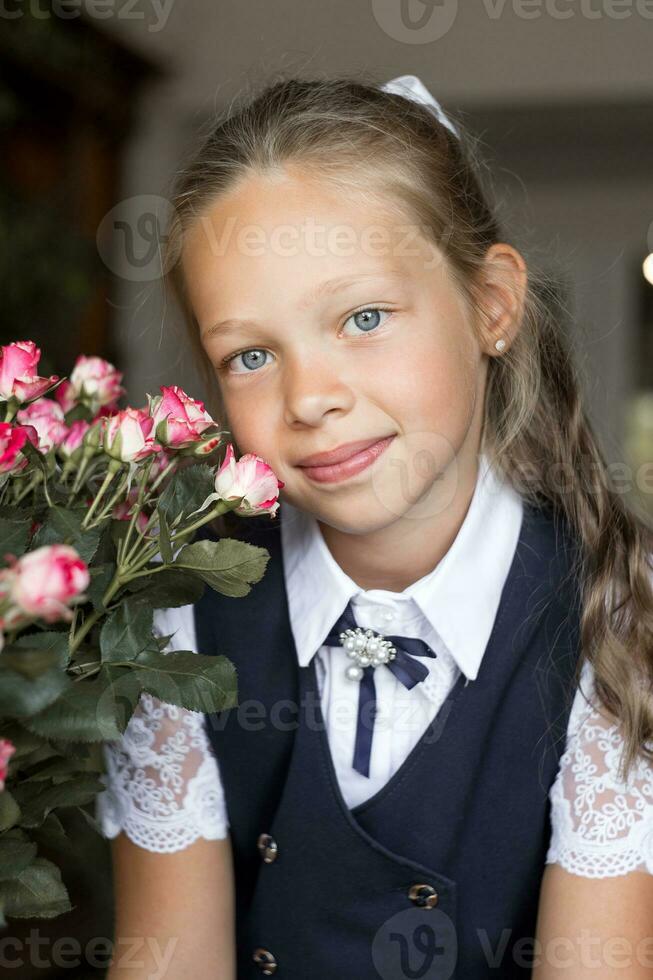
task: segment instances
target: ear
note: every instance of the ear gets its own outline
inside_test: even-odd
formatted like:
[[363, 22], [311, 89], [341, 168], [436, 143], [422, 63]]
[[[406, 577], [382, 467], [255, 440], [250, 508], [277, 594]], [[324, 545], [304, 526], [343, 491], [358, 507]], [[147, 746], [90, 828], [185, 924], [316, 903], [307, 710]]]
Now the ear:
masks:
[[[491, 356], [503, 354], [509, 349], [521, 326], [528, 275], [524, 259], [516, 249], [505, 243], [494, 243], [486, 252], [484, 265], [479, 274], [479, 285], [481, 296], [481, 342], [486, 353]], [[506, 344], [499, 350], [494, 346], [498, 340], [503, 340]]]

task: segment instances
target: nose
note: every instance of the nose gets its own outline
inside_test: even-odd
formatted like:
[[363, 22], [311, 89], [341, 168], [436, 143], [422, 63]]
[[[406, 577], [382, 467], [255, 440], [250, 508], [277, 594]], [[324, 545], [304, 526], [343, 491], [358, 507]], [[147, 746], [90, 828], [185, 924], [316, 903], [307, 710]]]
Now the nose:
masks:
[[342, 366], [331, 362], [323, 352], [319, 355], [301, 360], [295, 359], [288, 363], [284, 383], [284, 409], [286, 422], [290, 427], [300, 424], [318, 426], [325, 414], [336, 412], [346, 413], [350, 411], [355, 401], [355, 393], [350, 382], [342, 376]]

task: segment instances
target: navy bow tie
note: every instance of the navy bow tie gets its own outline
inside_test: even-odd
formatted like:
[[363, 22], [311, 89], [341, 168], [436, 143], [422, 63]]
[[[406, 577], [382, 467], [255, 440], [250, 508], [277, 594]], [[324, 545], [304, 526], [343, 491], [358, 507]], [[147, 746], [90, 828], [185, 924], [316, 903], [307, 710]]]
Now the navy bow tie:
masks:
[[[428, 668], [413, 657], [436, 657], [436, 653], [421, 639], [385, 634], [360, 628], [356, 622], [350, 600], [344, 612], [336, 622], [323, 643], [328, 646], [344, 646], [352, 662], [346, 671], [351, 680], [360, 680], [357, 725], [353, 763], [353, 767], [364, 776], [369, 777], [369, 771], [374, 719], [376, 715], [376, 698], [374, 676], [375, 666], [385, 665], [406, 688], [410, 689], [428, 676]], [[370, 724], [365, 723], [365, 712], [369, 712]]]

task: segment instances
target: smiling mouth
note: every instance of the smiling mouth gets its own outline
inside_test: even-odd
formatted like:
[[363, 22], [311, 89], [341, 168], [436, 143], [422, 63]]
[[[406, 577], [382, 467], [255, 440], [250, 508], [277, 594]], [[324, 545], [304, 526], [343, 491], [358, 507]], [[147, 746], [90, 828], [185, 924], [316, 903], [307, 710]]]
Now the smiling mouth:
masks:
[[376, 461], [394, 440], [395, 434], [381, 439], [355, 452], [347, 458], [335, 463], [309, 466], [303, 465], [297, 467], [313, 481], [321, 483], [332, 483], [339, 482], [355, 475], [366, 469]]

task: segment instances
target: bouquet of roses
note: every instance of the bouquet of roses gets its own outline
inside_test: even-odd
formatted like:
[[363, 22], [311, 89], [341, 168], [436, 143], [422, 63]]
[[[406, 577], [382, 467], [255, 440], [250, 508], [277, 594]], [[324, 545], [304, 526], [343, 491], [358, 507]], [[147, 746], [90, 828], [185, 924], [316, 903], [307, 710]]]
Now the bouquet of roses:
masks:
[[122, 374], [101, 358], [80, 356], [68, 379], [38, 377], [39, 350], [31, 340], [0, 347], [0, 814], [0, 917], [52, 917], [72, 908], [58, 866], [38, 853], [40, 846], [56, 846], [66, 835], [56, 809], [75, 806], [100, 831], [85, 808], [104, 787], [102, 742], [122, 735], [143, 691], [191, 710], [214, 712], [237, 705], [236, 673], [228, 658], [185, 651], [163, 652], [171, 638], [153, 633], [153, 609], [197, 602], [206, 585], [231, 596], [245, 596], [264, 573], [269, 552], [233, 538], [193, 540], [198, 529], [228, 510], [244, 516], [276, 514], [281, 483], [262, 458], [249, 453], [236, 460], [233, 448], [203, 406], [177, 386], [165, 387], [142, 408], [120, 407]]

